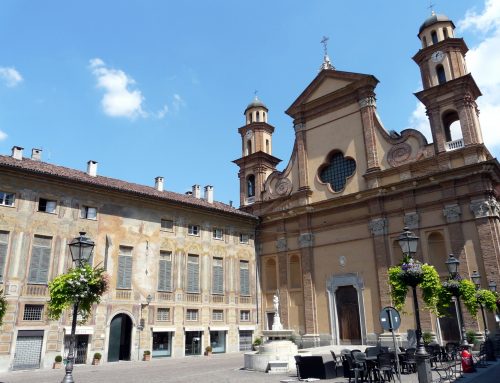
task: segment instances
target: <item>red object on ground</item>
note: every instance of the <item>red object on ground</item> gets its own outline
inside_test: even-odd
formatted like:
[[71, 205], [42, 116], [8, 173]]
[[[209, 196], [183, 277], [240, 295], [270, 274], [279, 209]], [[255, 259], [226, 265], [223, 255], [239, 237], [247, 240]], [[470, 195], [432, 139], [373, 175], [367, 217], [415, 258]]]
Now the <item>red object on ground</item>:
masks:
[[468, 350], [467, 348], [464, 348], [461, 353], [462, 372], [466, 373], [470, 373], [475, 371], [472, 355]]

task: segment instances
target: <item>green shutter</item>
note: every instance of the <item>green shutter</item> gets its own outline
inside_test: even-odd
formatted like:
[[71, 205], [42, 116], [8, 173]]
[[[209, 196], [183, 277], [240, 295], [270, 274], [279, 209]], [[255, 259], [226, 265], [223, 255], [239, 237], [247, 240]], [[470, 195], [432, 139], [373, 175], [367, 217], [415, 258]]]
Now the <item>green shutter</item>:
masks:
[[158, 278], [158, 290], [161, 291], [170, 291], [171, 289], [171, 261], [166, 259], [160, 259], [159, 263]]
[[240, 294], [243, 295], [250, 295], [249, 282], [249, 267], [248, 262], [240, 262]]
[[48, 278], [50, 262], [50, 255], [51, 249], [49, 248], [41, 248], [41, 255], [39, 272], [38, 279], [38, 283], [46, 283], [48, 282]]
[[187, 276], [187, 293], [199, 293], [199, 257], [194, 255], [188, 255]]
[[[3, 281], [4, 270], [6, 261], [7, 253], [7, 243], [2, 243], [0, 242], [0, 282]], [[2, 241], [3, 242], [3, 238], [2, 239], [1, 237]]]
[[223, 277], [224, 279], [223, 266], [223, 259], [219, 259], [215, 258], [217, 259], [213, 259], [212, 291], [215, 294], [223, 294], [224, 292], [224, 284]]
[[132, 265], [132, 256], [119, 256], [117, 287], [119, 289], [131, 289]]

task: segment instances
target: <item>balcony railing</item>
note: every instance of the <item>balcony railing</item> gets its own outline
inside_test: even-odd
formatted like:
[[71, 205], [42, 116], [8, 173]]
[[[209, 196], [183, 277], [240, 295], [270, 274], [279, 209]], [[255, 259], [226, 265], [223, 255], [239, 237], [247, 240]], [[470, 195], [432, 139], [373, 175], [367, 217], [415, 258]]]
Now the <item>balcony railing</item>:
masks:
[[132, 291], [130, 290], [116, 290], [115, 293], [115, 299], [120, 300], [131, 300], [132, 298]]
[[252, 302], [252, 297], [250, 296], [239, 296], [239, 303], [242, 304], [251, 304]]
[[225, 303], [225, 296], [223, 295], [212, 295], [211, 298], [211, 302], [214, 303]]
[[167, 292], [157, 292], [156, 295], [156, 299], [159, 301], [173, 301], [173, 293]]
[[201, 294], [196, 294], [188, 293], [186, 294], [185, 295], [185, 300], [186, 302], [195, 303], [200, 303], [201, 301]]
[[452, 141], [446, 142], [445, 145], [445, 150], [448, 151], [457, 150], [455, 149], [463, 148], [464, 146], [464, 142], [463, 138], [460, 138], [460, 139]]
[[23, 295], [30, 296], [47, 296], [48, 294], [48, 286], [44, 285], [37, 285], [33, 284], [31, 285], [29, 284], [24, 286], [24, 288]]

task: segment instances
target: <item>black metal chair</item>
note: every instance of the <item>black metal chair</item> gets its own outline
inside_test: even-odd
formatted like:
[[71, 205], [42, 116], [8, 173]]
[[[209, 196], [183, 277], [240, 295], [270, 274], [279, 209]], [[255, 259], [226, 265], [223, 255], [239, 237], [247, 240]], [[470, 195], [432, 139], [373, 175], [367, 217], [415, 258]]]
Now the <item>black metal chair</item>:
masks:
[[372, 357], [379, 355], [381, 351], [380, 347], [368, 347], [365, 349], [365, 353], [367, 357]]
[[347, 354], [344, 354], [342, 358], [343, 375], [344, 377], [349, 379], [349, 383], [351, 382], [351, 379], [355, 379], [355, 375], [354, 366], [351, 355]]
[[405, 356], [403, 360], [402, 361], [402, 367], [403, 373], [405, 369], [407, 373], [412, 373], [416, 372], [416, 367], [415, 348], [410, 348], [405, 351]]
[[316, 356], [294, 356], [296, 363], [297, 371], [297, 375], [299, 379], [315, 378], [320, 379], [326, 379], [326, 372], [322, 356]]
[[362, 381], [367, 380], [370, 376], [370, 372], [366, 359], [366, 354], [362, 352], [358, 352], [354, 350], [353, 349], [354, 362], [355, 372], [358, 371], [358, 377], [360, 377]]
[[392, 353], [387, 352], [383, 352], [385, 353], [380, 353], [377, 357], [377, 371], [380, 379], [384, 380], [394, 380], [393, 357]]
[[334, 362], [335, 370], [335, 375], [337, 378], [338, 374], [338, 368], [341, 367], [342, 367], [342, 360], [336, 356], [335, 352], [332, 350], [330, 351]]

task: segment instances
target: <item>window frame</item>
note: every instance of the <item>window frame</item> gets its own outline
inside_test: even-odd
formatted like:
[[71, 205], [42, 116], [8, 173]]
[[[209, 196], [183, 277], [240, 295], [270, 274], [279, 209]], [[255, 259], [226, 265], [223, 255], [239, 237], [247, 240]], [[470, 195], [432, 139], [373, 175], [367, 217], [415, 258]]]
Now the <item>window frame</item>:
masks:
[[[186, 308], [186, 314], [185, 318], [186, 322], [198, 322], [199, 320], [199, 309]], [[192, 317], [193, 314], [195, 314], [194, 316], [195, 318]]]
[[[173, 270], [172, 266], [173, 258], [172, 251], [164, 250], [160, 250], [159, 258], [158, 263], [158, 282], [157, 291], [162, 292], [171, 292], [173, 288], [172, 289], [173, 280], [172, 275], [173, 277]], [[165, 286], [163, 289], [160, 285], [161, 279], [160, 281], [161, 275], [160, 275], [162, 268], [162, 262], [169, 263], [169, 277], [165, 282]], [[169, 281], [169, 283], [166, 282]], [[167, 258], [168, 255], [168, 260]]]
[[212, 311], [212, 315], [211, 317], [212, 321], [219, 322], [223, 322], [224, 320], [224, 310], [222, 309], [213, 309]]
[[[250, 235], [246, 233], [240, 233], [239, 236], [239, 243], [242, 244], [249, 244], [250, 240]], [[246, 237], [246, 241], [245, 242], [244, 237]]]
[[192, 236], [196, 236], [199, 237], [200, 235], [200, 226], [198, 225], [192, 224], [188, 224], [188, 235]]
[[[118, 259], [116, 283], [116, 290], [132, 290], [133, 263], [133, 247], [124, 245], [120, 245], [118, 251]], [[123, 276], [121, 277], [120, 272], [120, 263], [123, 259], [125, 269], [123, 272]], [[130, 271], [128, 276], [127, 271], [128, 263], [130, 263]], [[120, 278], [124, 278], [122, 279], [122, 283], [120, 286]], [[122, 251], [126, 249], [128, 251]]]
[[[52, 257], [53, 237], [46, 236], [42, 235], [34, 235], [32, 244], [31, 245], [31, 250], [29, 266], [28, 273], [28, 284], [43, 285], [47, 285], [49, 280], [50, 268]], [[38, 238], [40, 241], [47, 240], [50, 242], [49, 246], [40, 243], [36, 244]], [[32, 278], [33, 270], [33, 266], [37, 270], [35, 278]], [[35, 264], [35, 256], [40, 257], [37, 264]], [[44, 275], [45, 273], [45, 278], [39, 278]], [[40, 254], [34, 254], [36, 248], [36, 253]]]
[[[93, 220], [93, 221], [97, 220], [97, 208], [92, 206], [84, 205], [83, 204], [80, 210], [80, 218], [83, 219]], [[93, 218], [91, 217], [89, 217], [89, 212], [92, 208], [95, 212], [95, 214]]]
[[[188, 254], [187, 256], [186, 263], [187, 261], [186, 268], [186, 292], [190, 294], [199, 294], [200, 292], [200, 282], [201, 278], [200, 271], [200, 265], [201, 259], [199, 255], [195, 254]], [[195, 272], [191, 270], [189, 264], [193, 265], [197, 265], [196, 273], [197, 271], [197, 281], [192, 283], [193, 286], [190, 286], [190, 282], [191, 272]], [[190, 258], [193, 259], [197, 259], [197, 262], [190, 262]], [[196, 284], [196, 288], [191, 288], [195, 286]]]
[[[160, 230], [166, 232], [173, 232], [174, 230], [174, 221], [173, 219], [169, 219], [161, 218], [160, 221]], [[170, 223], [169, 226], [165, 226], [164, 223], [166, 223], [168, 222]]]
[[251, 320], [251, 311], [249, 310], [240, 310], [240, 314], [239, 319], [240, 317], [240, 322], [250, 322]]
[[[171, 312], [170, 307], [157, 307], [156, 314], [156, 320], [160, 322], [170, 322], [171, 320]], [[160, 309], [165, 315], [166, 313], [166, 319], [162, 319], [162, 318], [160, 314]]]
[[[34, 304], [28, 303], [24, 305], [23, 310], [23, 315], [22, 320], [25, 321], [31, 322], [36, 321], [43, 321], [44, 319], [44, 315], [45, 305], [43, 304]], [[40, 309], [39, 313], [34, 311], [30, 313], [28, 312], [27, 314], [27, 308], [40, 308]], [[33, 319], [27, 318], [27, 316], [32, 315], [34, 315], [37, 314], [37, 318]]]
[[[224, 259], [221, 257], [213, 257], [212, 260], [212, 294], [215, 295], [224, 295]], [[216, 290], [217, 283], [216, 279], [218, 279], [217, 273], [216, 269], [220, 268], [221, 279], [221, 283], [220, 290], [218, 287]], [[220, 261], [220, 265], [216, 264]]]
[[[50, 214], [57, 214], [57, 200], [55, 200], [44, 198], [39, 198], [38, 201], [37, 211], [40, 212], [42, 212]], [[52, 211], [47, 210], [49, 202], [50, 203], [54, 203], [54, 207]], [[41, 210], [41, 206], [42, 202], [44, 204], [45, 208], [44, 210]]]
[[6, 231], [0, 230], [0, 283], [4, 283], [4, 273], [5, 267], [7, 263], [7, 259], [9, 250], [9, 246], [10, 232]]
[[[224, 229], [223, 229], [219, 227], [214, 227], [212, 233], [212, 238], [215, 240], [224, 240]], [[219, 234], [221, 235], [218, 235]]]
[[[10, 207], [14, 207], [15, 205], [16, 198], [16, 194], [14, 193], [2, 191], [0, 191], [0, 206]], [[7, 204], [6, 201], [8, 201], [8, 196], [11, 196], [11, 200], [12, 202], [11, 204]]]
[[[239, 273], [240, 295], [245, 296], [251, 296], [250, 277], [250, 262], [247, 260], [239, 260]], [[246, 285], [243, 285], [244, 281], [243, 277], [245, 273], [245, 269], [246, 271]], [[246, 268], [245, 268], [241, 266], [246, 265]]]

